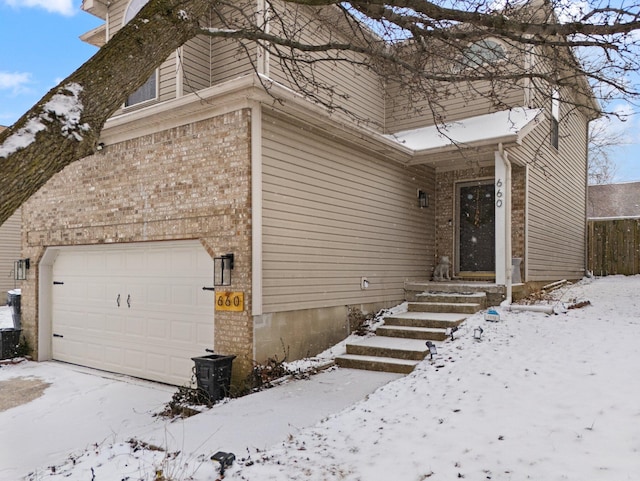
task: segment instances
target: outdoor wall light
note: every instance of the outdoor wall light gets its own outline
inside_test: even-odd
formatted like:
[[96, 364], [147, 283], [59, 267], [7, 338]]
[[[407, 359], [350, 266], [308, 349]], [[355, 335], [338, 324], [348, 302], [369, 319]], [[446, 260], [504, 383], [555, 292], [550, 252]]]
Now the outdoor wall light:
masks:
[[473, 336], [475, 340], [481, 340], [483, 329], [479, 326], [475, 328], [473, 332]]
[[14, 262], [14, 280], [27, 280], [27, 272], [30, 267], [30, 258], [20, 259]]
[[214, 286], [227, 286], [231, 285], [231, 272], [234, 268], [234, 254], [230, 253], [214, 258]]
[[446, 333], [447, 336], [450, 336], [452, 342], [454, 339], [454, 333], [459, 330], [457, 326], [453, 326], [455, 327], [447, 328]]
[[425, 208], [429, 206], [429, 201], [427, 192], [426, 192], [422, 190], [418, 190], [418, 207], [421, 208]]
[[430, 358], [433, 359], [433, 355], [437, 355], [437, 349], [434, 343], [430, 341], [427, 341], [426, 344], [427, 348], [428, 347], [430, 355]]

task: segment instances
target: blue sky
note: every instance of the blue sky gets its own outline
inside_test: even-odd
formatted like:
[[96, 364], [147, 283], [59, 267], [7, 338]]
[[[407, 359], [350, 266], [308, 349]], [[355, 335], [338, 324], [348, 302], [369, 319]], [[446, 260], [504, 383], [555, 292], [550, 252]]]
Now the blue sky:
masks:
[[[100, 19], [80, 10], [81, 0], [0, 0], [0, 89], [0, 125], [11, 125], [49, 90], [79, 67], [96, 52], [96, 48], [81, 41], [79, 36], [102, 23]], [[611, 121], [612, 129], [622, 131], [628, 143], [615, 149], [612, 153], [617, 167], [616, 181], [640, 181], [640, 119], [635, 114], [625, 123]]]
[[49, 90], [79, 67], [96, 52], [96, 48], [81, 41], [78, 37], [82, 34], [101, 24], [101, 20], [80, 10], [81, 0], [0, 0], [0, 125], [11, 125]]

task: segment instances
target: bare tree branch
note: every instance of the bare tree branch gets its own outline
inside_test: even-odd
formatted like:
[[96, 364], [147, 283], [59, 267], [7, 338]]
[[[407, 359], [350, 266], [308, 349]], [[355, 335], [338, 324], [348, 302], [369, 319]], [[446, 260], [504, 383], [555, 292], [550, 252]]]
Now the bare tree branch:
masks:
[[[442, 0], [376, 0], [345, 2], [322, 0], [265, 0], [266, 10], [257, 13], [254, 1], [186, 0], [150, 0], [134, 19], [116, 33], [96, 55], [49, 93], [8, 130], [0, 133], [0, 223], [7, 219], [20, 205], [66, 165], [93, 153], [104, 123], [173, 51], [195, 36], [202, 34], [235, 42], [258, 72], [255, 55], [258, 47], [278, 62], [292, 89], [331, 111], [340, 110], [363, 122], [371, 121], [349, 111], [346, 92], [327, 82], [322, 69], [345, 63], [374, 72], [384, 89], [394, 88], [402, 92], [414, 114], [428, 113], [435, 123], [447, 117], [442, 105], [447, 96], [458, 95], [467, 98], [482, 96], [496, 107], [504, 107], [502, 93], [526, 82], [546, 96], [550, 85], [570, 88], [576, 93], [573, 103], [593, 117], [599, 114], [593, 97], [604, 103], [618, 99], [634, 104], [640, 95], [637, 73], [640, 69], [640, 2], [612, 5], [603, 0], [568, 6], [555, 0], [533, 0], [527, 5], [507, 0], [499, 10], [491, 0], [468, 0], [457, 2]], [[506, 61], [471, 60], [469, 46], [488, 38], [494, 38], [506, 49]]]

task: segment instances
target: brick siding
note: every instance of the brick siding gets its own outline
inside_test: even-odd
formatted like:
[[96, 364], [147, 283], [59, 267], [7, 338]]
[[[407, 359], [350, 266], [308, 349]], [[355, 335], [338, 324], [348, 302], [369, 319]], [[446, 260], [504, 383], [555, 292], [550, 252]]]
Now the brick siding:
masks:
[[23, 243], [25, 254], [35, 261], [32, 277], [23, 285], [24, 327], [30, 343], [37, 348], [37, 265], [47, 246], [59, 246], [169, 240], [199, 239], [212, 257], [234, 251], [236, 260], [231, 289], [245, 292], [245, 311], [241, 313], [216, 312], [215, 351], [222, 353], [237, 354], [233, 372], [248, 372], [252, 365], [253, 331], [251, 313], [251, 187], [250, 110], [244, 109], [223, 115], [105, 147], [101, 152], [72, 164], [54, 177], [25, 205]]

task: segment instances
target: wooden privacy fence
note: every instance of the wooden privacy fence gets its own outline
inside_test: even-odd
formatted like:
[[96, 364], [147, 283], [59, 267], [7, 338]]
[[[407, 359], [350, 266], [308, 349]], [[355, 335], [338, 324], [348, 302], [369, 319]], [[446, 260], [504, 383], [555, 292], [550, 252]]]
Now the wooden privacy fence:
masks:
[[627, 218], [629, 219], [588, 220], [588, 257], [589, 269], [595, 276], [602, 276], [618, 274], [631, 275], [640, 274], [640, 218]]

